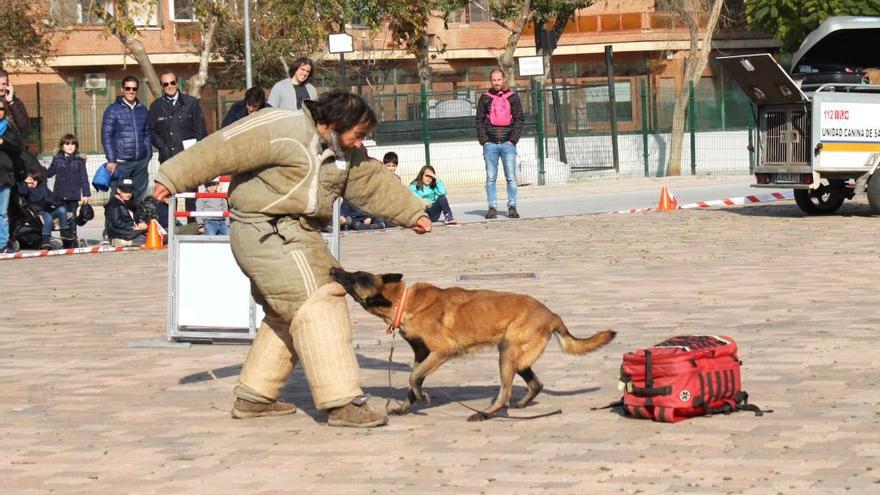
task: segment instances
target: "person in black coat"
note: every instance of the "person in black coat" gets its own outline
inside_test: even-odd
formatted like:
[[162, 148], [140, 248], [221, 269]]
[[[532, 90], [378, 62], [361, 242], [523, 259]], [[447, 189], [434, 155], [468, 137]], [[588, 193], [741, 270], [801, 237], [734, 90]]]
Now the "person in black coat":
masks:
[[160, 80], [165, 94], [151, 104], [149, 112], [152, 143], [159, 151], [159, 162], [161, 163], [181, 152], [195, 142], [207, 136], [205, 119], [199, 102], [196, 98], [181, 93], [178, 89], [178, 82], [174, 71], [166, 70], [160, 74]]
[[265, 92], [260, 86], [256, 86], [247, 90], [244, 96], [244, 99], [233, 104], [228, 111], [222, 122], [222, 127], [225, 127], [257, 111], [267, 107]]
[[29, 209], [42, 220], [41, 241], [40, 249], [52, 249], [51, 241], [51, 233], [53, 229], [53, 219], [58, 219], [62, 239], [69, 241], [76, 236], [70, 228], [66, 208], [55, 202], [52, 194], [45, 182], [45, 169], [39, 166], [29, 168], [24, 182], [18, 185], [19, 193], [26, 201]]
[[[205, 119], [199, 102], [196, 98], [183, 94], [179, 91], [177, 78], [173, 71], [167, 70], [160, 73], [160, 81], [163, 87], [164, 95], [153, 102], [150, 107], [150, 124], [153, 145], [159, 150], [159, 162], [162, 163], [179, 153], [207, 135]], [[185, 202], [187, 211], [195, 211], [195, 198], [186, 198]], [[191, 217], [190, 222], [196, 222]]]
[[145, 243], [148, 226], [145, 222], [136, 220], [137, 216], [138, 204], [133, 198], [133, 183], [131, 179], [124, 179], [117, 185], [116, 193], [105, 206], [105, 219], [108, 236], [113, 246], [140, 246]]
[[7, 116], [8, 110], [8, 102], [4, 99], [0, 99], [0, 253], [15, 252], [14, 248], [10, 245], [9, 226], [9, 217], [8, 213], [10, 198], [13, 193], [13, 187], [16, 182], [16, 169], [20, 163], [19, 158], [24, 147], [22, 138]]

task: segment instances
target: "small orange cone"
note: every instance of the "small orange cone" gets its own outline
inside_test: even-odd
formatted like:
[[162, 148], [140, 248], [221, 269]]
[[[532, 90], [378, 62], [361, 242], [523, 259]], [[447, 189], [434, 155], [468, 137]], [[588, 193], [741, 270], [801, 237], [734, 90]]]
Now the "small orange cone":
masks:
[[154, 219], [150, 221], [147, 233], [144, 249], [162, 249], [164, 246], [162, 236], [160, 233], [160, 226], [157, 220]]
[[659, 211], [673, 211], [678, 209], [678, 202], [676, 198], [669, 193], [667, 186], [663, 186], [661, 189], [659, 201], [657, 209]]

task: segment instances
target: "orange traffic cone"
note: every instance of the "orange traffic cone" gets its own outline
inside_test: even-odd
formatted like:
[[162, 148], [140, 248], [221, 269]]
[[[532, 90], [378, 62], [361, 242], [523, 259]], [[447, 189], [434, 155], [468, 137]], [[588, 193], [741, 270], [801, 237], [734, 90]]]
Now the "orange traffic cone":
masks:
[[669, 193], [667, 186], [663, 186], [661, 189], [659, 201], [657, 209], [659, 211], [673, 211], [678, 209], [678, 202], [676, 198]]
[[161, 228], [157, 220], [154, 219], [150, 221], [147, 233], [146, 241], [143, 249], [162, 249], [164, 246], [162, 236], [160, 233]]

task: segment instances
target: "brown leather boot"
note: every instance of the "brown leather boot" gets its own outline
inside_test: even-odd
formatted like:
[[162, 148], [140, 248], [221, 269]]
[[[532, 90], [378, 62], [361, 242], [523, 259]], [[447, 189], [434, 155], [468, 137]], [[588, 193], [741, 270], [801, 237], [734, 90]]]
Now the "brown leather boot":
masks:
[[239, 398], [237, 398], [231, 412], [232, 417], [238, 419], [243, 419], [267, 416], [279, 416], [292, 414], [296, 413], [297, 408], [292, 404], [281, 401], [276, 401], [269, 403], [264, 403], [254, 402]]
[[497, 212], [496, 208], [492, 207], [489, 207], [488, 211], [485, 217], [487, 219], [493, 219], [497, 218]]
[[520, 216], [517, 211], [516, 207], [509, 207], [508, 210], [508, 217], [511, 218], [520, 218]]
[[344, 406], [339, 407], [328, 410], [328, 416], [327, 425], [332, 426], [355, 427], [367, 428], [381, 426], [387, 424], [387, 416], [381, 415], [370, 408], [367, 403], [368, 396], [360, 396]]

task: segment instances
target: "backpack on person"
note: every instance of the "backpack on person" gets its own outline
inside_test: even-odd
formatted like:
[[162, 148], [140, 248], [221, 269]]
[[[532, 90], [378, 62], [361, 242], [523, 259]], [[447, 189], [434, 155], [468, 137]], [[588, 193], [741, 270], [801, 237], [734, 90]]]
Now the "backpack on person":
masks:
[[502, 127], [510, 126], [513, 120], [512, 111], [509, 99], [514, 93], [510, 90], [503, 93], [495, 94], [489, 92], [483, 93], [492, 99], [490, 106], [490, 110], [488, 114], [488, 120], [493, 126]]
[[624, 392], [622, 404], [626, 412], [633, 417], [661, 422], [676, 422], [696, 416], [731, 413], [742, 410], [753, 411], [757, 417], [764, 413], [758, 407], [748, 404], [748, 394], [741, 389], [741, 363], [737, 355], [737, 346], [732, 338], [725, 336], [678, 336], [666, 340], [649, 349], [640, 349], [625, 353], [620, 371], [620, 387]]

